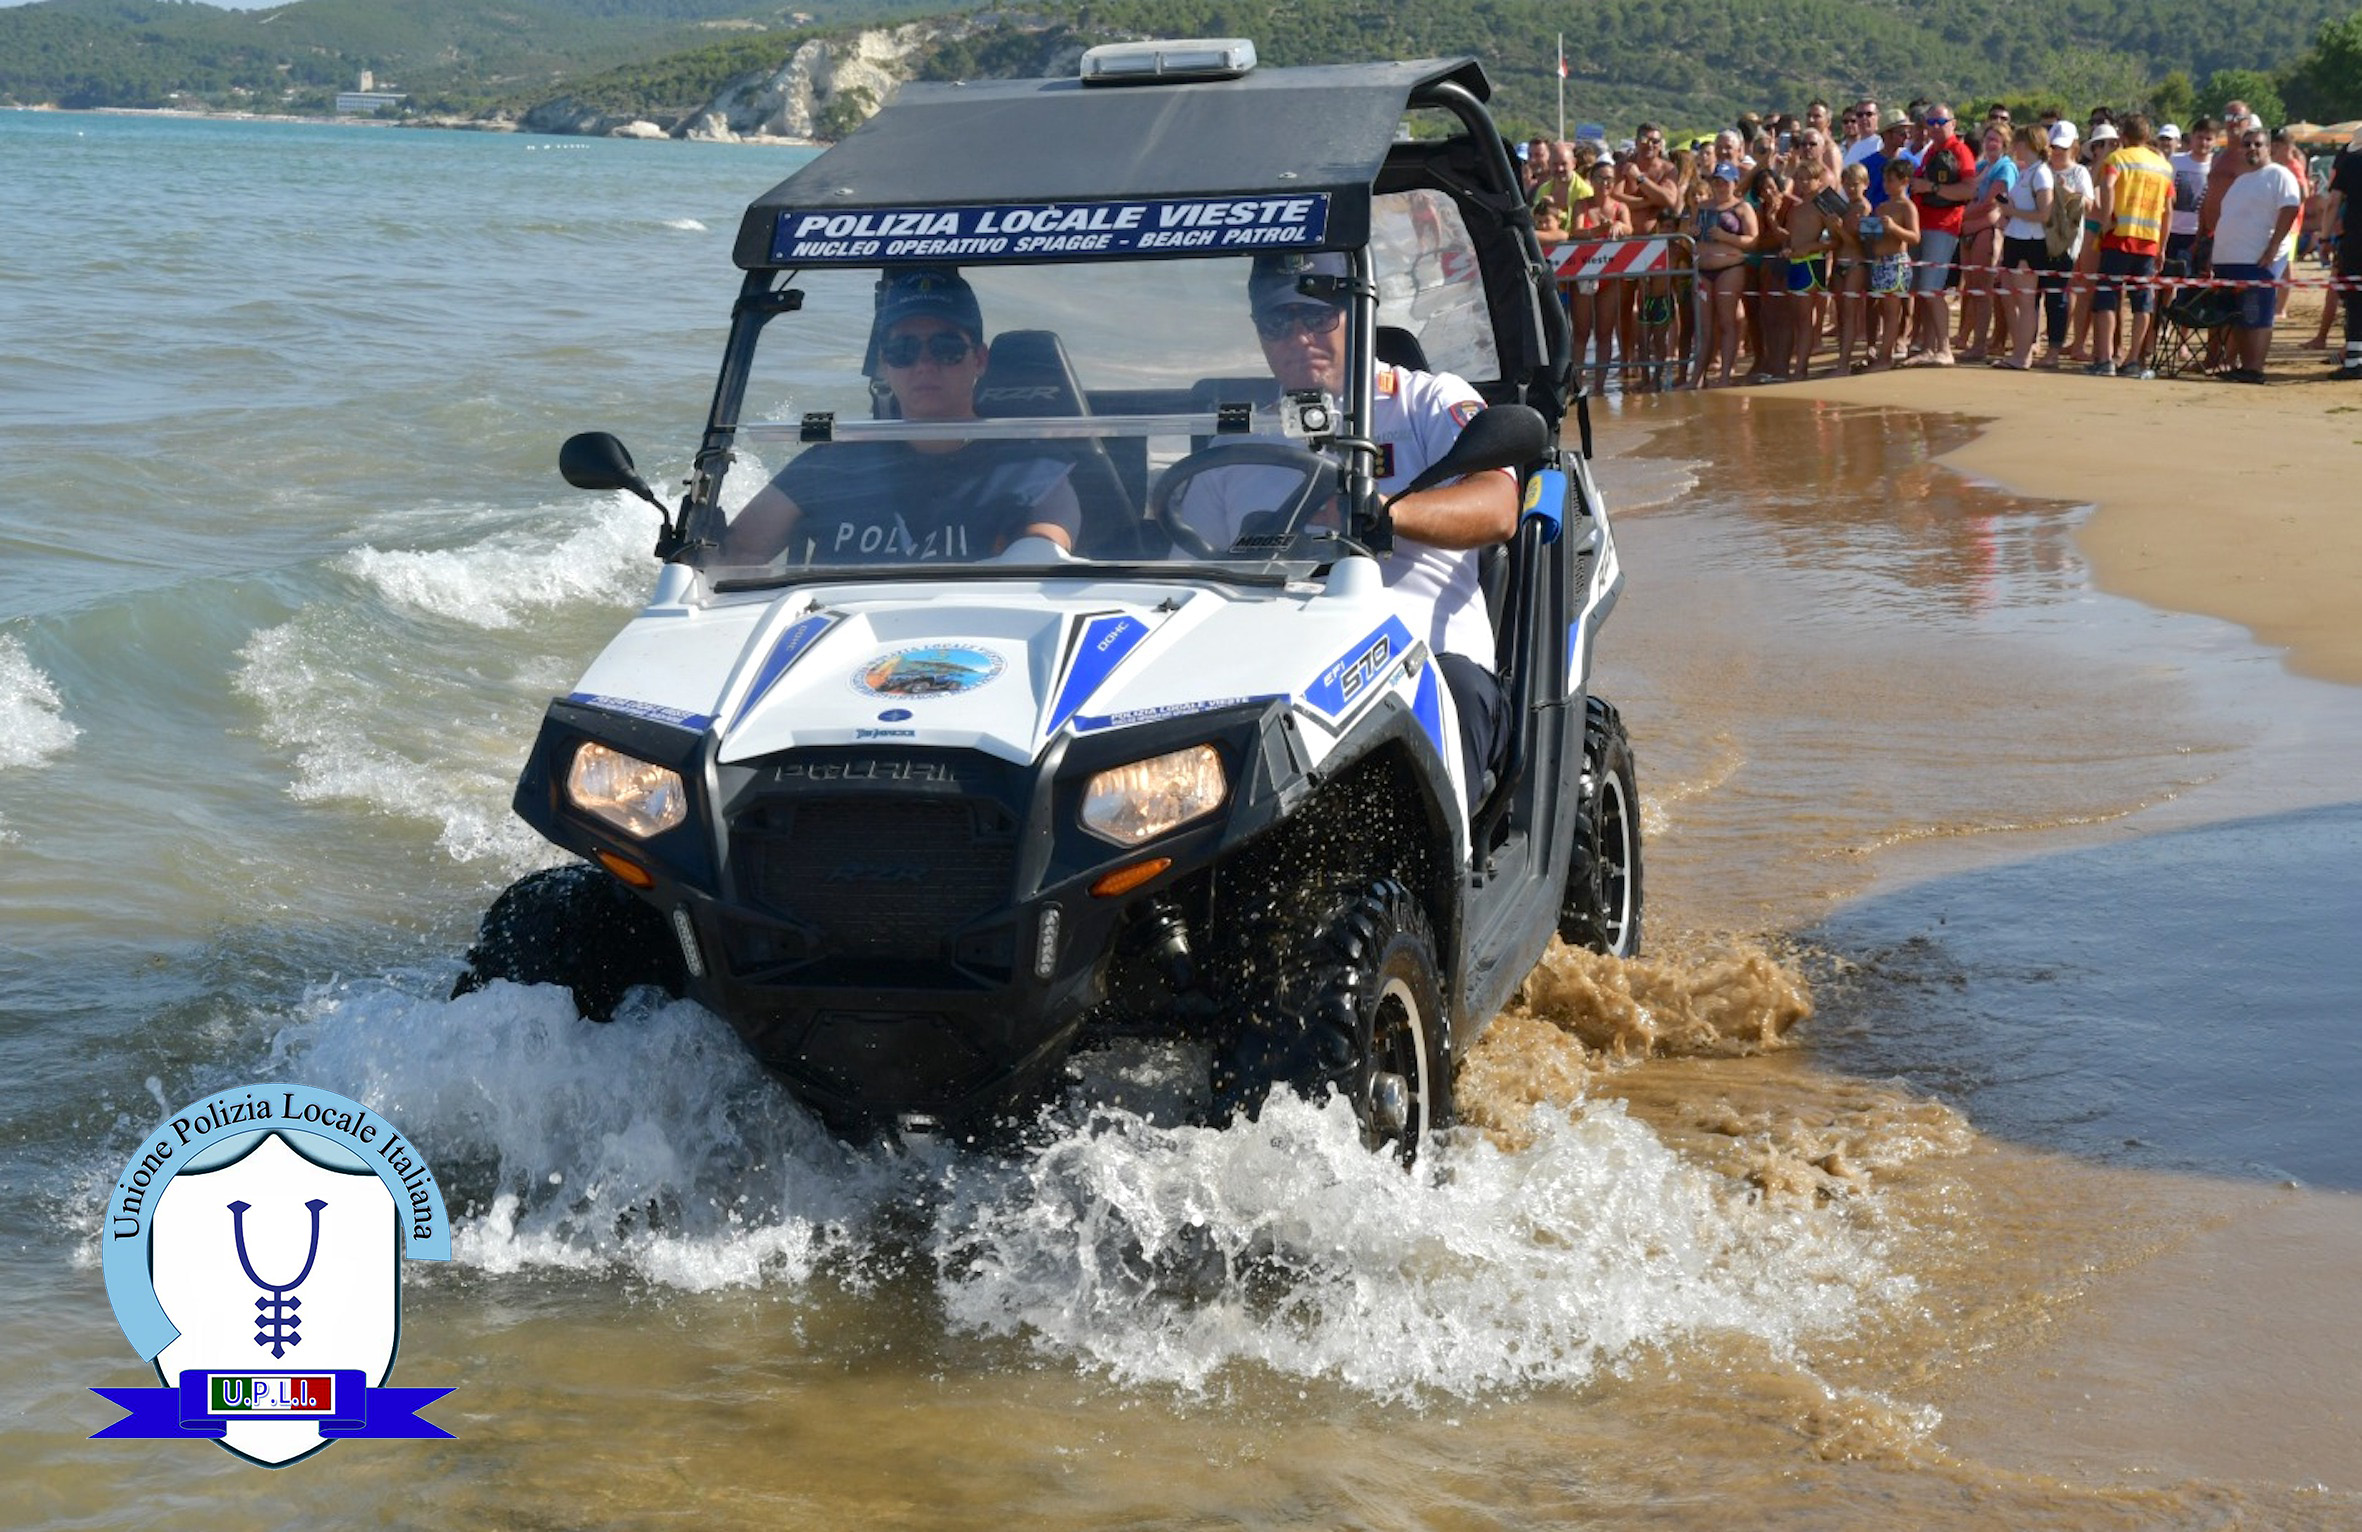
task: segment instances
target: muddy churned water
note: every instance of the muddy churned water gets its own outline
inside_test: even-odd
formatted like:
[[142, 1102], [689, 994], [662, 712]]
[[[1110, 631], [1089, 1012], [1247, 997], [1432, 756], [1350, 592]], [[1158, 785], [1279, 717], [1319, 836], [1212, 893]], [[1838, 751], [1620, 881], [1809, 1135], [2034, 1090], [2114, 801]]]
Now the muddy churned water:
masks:
[[[1738, 393], [1618, 402], [1599, 428], [1630, 586], [1602, 641], [1599, 684], [1633, 726], [1649, 842], [1647, 955], [1625, 964], [1554, 950], [1460, 1072], [1461, 1126], [1411, 1176], [1361, 1153], [1348, 1115], [1287, 1102], [1226, 1133], [1181, 1126], [1197, 1059], [1144, 1048], [1082, 1060], [1069, 1098], [1020, 1148], [844, 1147], [806, 1120], [697, 1007], [646, 1003], [591, 1028], [558, 992], [508, 986], [443, 1000], [482, 903], [546, 854], [504, 811], [533, 722], [645, 588], [645, 512], [561, 491], [546, 465], [566, 430], [613, 425], [663, 478], [681, 472], [724, 312], [734, 211], [787, 167], [756, 151], [0, 115], [0, 161], [43, 211], [1, 293], [24, 321], [0, 336], [0, 539], [0, 1283], [0, 1518], [12, 1526], [639, 1525], [2053, 1528], [2362, 1527], [2362, 1271], [2360, 693], [2291, 679], [2238, 631], [2096, 592], [2074, 546], [2080, 508], [2020, 501], [1938, 466], [1974, 422]], [[274, 1077], [327, 1086], [387, 1112], [431, 1157], [457, 1217], [454, 1262], [409, 1269], [398, 1383], [456, 1387], [429, 1412], [456, 1440], [352, 1443], [274, 1475], [200, 1444], [89, 1443], [117, 1412], [87, 1389], [152, 1382], [114, 1327], [97, 1265], [101, 1198], [144, 1130], [214, 1088]]]

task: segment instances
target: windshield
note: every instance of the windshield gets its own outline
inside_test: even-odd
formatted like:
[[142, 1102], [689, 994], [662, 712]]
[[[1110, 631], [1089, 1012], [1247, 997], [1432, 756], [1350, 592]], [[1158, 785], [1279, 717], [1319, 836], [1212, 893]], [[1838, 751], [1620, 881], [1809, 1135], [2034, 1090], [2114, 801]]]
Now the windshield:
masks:
[[[755, 343], [726, 442], [732, 459], [691, 559], [718, 581], [765, 581], [816, 568], [906, 573], [914, 566], [1033, 568], [1069, 562], [1230, 566], [1282, 574], [1347, 552], [1335, 457], [1307, 450], [1325, 426], [1286, 394], [1321, 393], [1342, 404], [1351, 306], [1299, 293], [1294, 264], [1343, 271], [1343, 256], [1232, 256], [1044, 265], [814, 267], [785, 274], [801, 301], [768, 321]], [[1498, 372], [1475, 254], [1450, 200], [1425, 192], [1379, 199], [1370, 254], [1380, 293], [1378, 353], [1487, 381]]]

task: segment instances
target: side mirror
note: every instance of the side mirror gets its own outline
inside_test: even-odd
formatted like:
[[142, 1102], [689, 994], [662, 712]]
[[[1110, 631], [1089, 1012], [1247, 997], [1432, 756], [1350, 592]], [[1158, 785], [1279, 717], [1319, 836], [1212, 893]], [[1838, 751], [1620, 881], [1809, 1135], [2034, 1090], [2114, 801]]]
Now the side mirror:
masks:
[[1389, 503], [1446, 481], [1497, 468], [1517, 466], [1543, 458], [1550, 449], [1550, 429], [1543, 415], [1527, 405], [1505, 404], [1485, 408], [1466, 425], [1451, 449], [1389, 499]]
[[628, 450], [618, 438], [607, 432], [586, 432], [569, 437], [561, 447], [558, 467], [563, 478], [574, 487], [587, 490], [626, 490], [645, 500], [669, 517], [668, 510], [638, 473]]

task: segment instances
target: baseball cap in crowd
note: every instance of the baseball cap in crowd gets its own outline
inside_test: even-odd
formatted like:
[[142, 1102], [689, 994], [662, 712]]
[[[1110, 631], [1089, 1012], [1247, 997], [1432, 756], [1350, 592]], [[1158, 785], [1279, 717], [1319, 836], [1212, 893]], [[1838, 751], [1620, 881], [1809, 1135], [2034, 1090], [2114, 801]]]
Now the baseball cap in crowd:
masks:
[[2090, 136], [2091, 144], [2096, 145], [2108, 141], [2120, 141], [2121, 135], [2113, 123], [2103, 122], [2094, 127]]
[[1250, 275], [1249, 292], [1251, 312], [1259, 318], [1272, 316], [1281, 310], [1298, 306], [1342, 307], [1342, 299], [1324, 299], [1302, 292], [1296, 283], [1303, 276], [1349, 277], [1351, 268], [1345, 254], [1334, 252], [1312, 253], [1266, 253], [1255, 257]]
[[2074, 122], [2062, 120], [2052, 125], [2049, 132], [2049, 145], [2058, 148], [2073, 148], [2078, 141], [2079, 134]]
[[1712, 173], [1714, 177], [1735, 182], [1739, 180], [1741, 175], [1740, 171], [1736, 164], [1728, 162], [1716, 164]]
[[972, 287], [954, 270], [947, 267], [913, 267], [890, 270], [878, 284], [874, 333], [881, 336], [895, 324], [915, 316], [937, 316], [965, 330], [971, 337], [981, 339], [983, 330], [980, 308]]
[[2182, 137], [2182, 132], [2179, 126], [2170, 122], [2161, 126], [2157, 131], [2157, 137], [2161, 140], [2170, 139], [2178, 142]]

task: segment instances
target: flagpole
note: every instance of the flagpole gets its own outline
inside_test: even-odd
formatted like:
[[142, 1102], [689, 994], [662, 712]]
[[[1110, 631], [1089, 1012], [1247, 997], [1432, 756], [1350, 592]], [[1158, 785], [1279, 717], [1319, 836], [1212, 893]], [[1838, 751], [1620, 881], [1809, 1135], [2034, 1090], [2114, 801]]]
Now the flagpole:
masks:
[[1566, 72], [1563, 31], [1557, 36], [1557, 141], [1564, 141], [1566, 133], [1564, 118], [1564, 99]]

